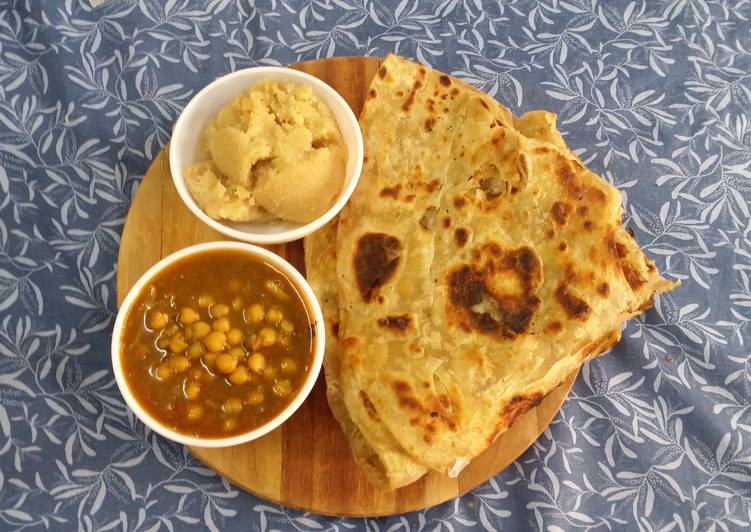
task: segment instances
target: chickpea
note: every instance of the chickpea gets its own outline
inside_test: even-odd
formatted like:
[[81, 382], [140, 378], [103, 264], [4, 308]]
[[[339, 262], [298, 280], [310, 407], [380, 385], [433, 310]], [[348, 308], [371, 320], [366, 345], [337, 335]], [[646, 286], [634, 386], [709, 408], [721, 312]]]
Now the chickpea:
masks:
[[226, 342], [226, 337], [224, 332], [218, 331], [213, 331], [203, 338], [202, 341], [207, 350], [217, 352], [221, 351], [224, 347]]
[[229, 312], [229, 307], [224, 304], [215, 304], [211, 306], [210, 311], [212, 318], [222, 318], [226, 316]]
[[272, 346], [276, 343], [277, 339], [277, 333], [275, 329], [268, 327], [263, 327], [259, 332], [259, 336], [262, 346], [268, 347]]
[[169, 336], [171, 336], [175, 334], [179, 331], [179, 327], [177, 324], [171, 323], [164, 331], [164, 333]]
[[233, 347], [227, 351], [228, 354], [232, 356], [237, 360], [239, 361], [245, 358], [245, 351], [241, 348], [243, 347]]
[[229, 398], [223, 402], [222, 407], [223, 411], [231, 414], [235, 414], [241, 412], [243, 407], [240, 399], [236, 398]]
[[242, 385], [248, 382], [249, 376], [248, 370], [243, 366], [238, 366], [229, 374], [228, 379], [232, 384], [237, 385]]
[[272, 387], [274, 394], [280, 397], [286, 397], [292, 390], [292, 386], [289, 380], [283, 380], [276, 381]]
[[292, 333], [294, 330], [294, 325], [290, 320], [286, 319], [285, 319], [281, 321], [280, 327], [282, 331], [288, 334]]
[[213, 304], [214, 302], [214, 297], [208, 294], [202, 294], [198, 299], [198, 304], [199, 308], [206, 308]]
[[182, 333], [178, 333], [171, 337], [169, 347], [170, 351], [174, 353], [182, 353], [187, 349], [188, 345]]
[[236, 420], [232, 418], [228, 418], [223, 421], [222, 425], [222, 429], [227, 432], [229, 432], [235, 429], [237, 425], [237, 421]]
[[265, 368], [266, 364], [264, 355], [261, 353], [255, 352], [248, 358], [247, 365], [248, 368], [256, 373], [261, 373]]
[[260, 323], [265, 319], [265, 313], [264, 308], [260, 303], [255, 303], [246, 308], [245, 314], [246, 316], [246, 320], [250, 322], [255, 324]]
[[285, 374], [294, 374], [298, 369], [298, 365], [296, 361], [290, 358], [286, 358], [281, 361], [280, 366], [281, 372]]
[[200, 419], [203, 415], [204, 409], [202, 405], [195, 404], [189, 406], [187, 412], [187, 417], [189, 421], [196, 421]]
[[228, 332], [231, 327], [229, 320], [226, 318], [220, 318], [215, 320], [212, 324], [212, 329], [215, 331], [220, 331], [224, 333]]
[[187, 382], [184, 388], [184, 394], [187, 399], [192, 400], [197, 398], [200, 392], [200, 385], [195, 382]]
[[238, 279], [230, 279], [227, 284], [228, 287], [231, 292], [238, 292], [242, 289], [243, 285], [242, 281]]
[[169, 319], [168, 315], [166, 313], [159, 311], [150, 311], [147, 320], [147, 324], [150, 329], [155, 330], [162, 330], [167, 326]]
[[203, 364], [206, 368], [210, 370], [214, 370], [216, 366], [216, 360], [219, 354], [215, 352], [206, 352], [202, 357]]
[[177, 372], [182, 372], [188, 369], [190, 365], [190, 361], [186, 356], [182, 355], [174, 355], [170, 357], [169, 362], [170, 366]]
[[247, 399], [249, 404], [255, 406], [262, 404], [264, 401], [264, 395], [262, 391], [253, 391], [248, 395]]
[[237, 346], [241, 344], [243, 338], [243, 334], [241, 330], [237, 328], [231, 328], [227, 333], [227, 342], [232, 346]]
[[290, 348], [291, 344], [291, 338], [289, 334], [282, 334], [278, 342], [281, 346], [287, 349]]
[[201, 357], [204, 352], [204, 348], [201, 343], [196, 341], [191, 344], [188, 348], [188, 355], [190, 359], [196, 359]]
[[161, 381], [165, 381], [172, 376], [173, 372], [169, 365], [164, 363], [160, 363], [154, 370], [154, 374], [157, 379]]
[[237, 367], [238, 361], [235, 357], [226, 353], [224, 353], [219, 355], [216, 359], [216, 366], [218, 371], [224, 374], [229, 374]]
[[204, 370], [200, 367], [193, 367], [189, 372], [190, 377], [195, 381], [199, 381], [203, 378], [205, 374]]
[[237, 296], [232, 299], [230, 304], [233, 310], [239, 310], [242, 308], [243, 302], [242, 298], [238, 296]]
[[283, 312], [277, 307], [272, 307], [267, 314], [267, 320], [273, 323], [277, 323], [281, 322], [284, 318]]
[[274, 366], [267, 366], [263, 371], [263, 377], [269, 380], [271, 380], [275, 378], [278, 372], [278, 368]]
[[191, 329], [194, 338], [199, 340], [203, 338], [211, 332], [211, 326], [207, 323], [203, 321], [199, 321], [192, 324]]
[[193, 309], [189, 307], [184, 307], [186, 308], [181, 309], [179, 315], [179, 321], [186, 326], [199, 320], [200, 318], [199, 314]]

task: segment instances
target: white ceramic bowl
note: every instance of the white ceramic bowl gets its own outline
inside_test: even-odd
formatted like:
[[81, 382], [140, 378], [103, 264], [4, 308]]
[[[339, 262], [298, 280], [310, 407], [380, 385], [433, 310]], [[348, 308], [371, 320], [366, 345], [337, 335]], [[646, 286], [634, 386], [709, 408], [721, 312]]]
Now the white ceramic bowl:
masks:
[[[200, 447], [226, 447], [240, 444], [254, 440], [277, 428], [299, 408], [311, 391], [319, 375], [323, 360], [325, 343], [324, 323], [320, 306], [315, 295], [305, 279], [292, 265], [272, 252], [250, 244], [235, 242], [210, 242], [185, 248], [166, 257], [153, 266], [142, 275], [128, 293], [119, 309], [115, 322], [111, 345], [112, 363], [117, 384], [128, 406], [142, 422], [154, 431], [169, 439], [182, 444]], [[306, 379], [296, 396], [283, 411], [264, 425], [244, 433], [225, 438], [208, 438], [194, 437], [177, 432], [162, 424], [148, 413], [133, 396], [124, 375], [121, 363], [121, 339], [126, 317], [138, 295], [158, 273], [171, 264], [185, 257], [213, 250], [237, 250], [246, 253], [251, 257], [269, 264], [284, 274], [295, 286], [303, 299], [309, 314], [314, 336], [314, 345], [311, 366]]]
[[[257, 67], [237, 71], [217, 79], [198, 92], [187, 105], [175, 124], [170, 144], [169, 159], [171, 174], [178, 193], [185, 204], [202, 221], [219, 232], [236, 239], [259, 244], [283, 243], [302, 238], [320, 228], [338, 214], [350, 197], [356, 186], [362, 167], [364, 152], [362, 135], [357, 119], [347, 103], [333, 88], [311, 75], [288, 68], [274, 67]], [[186, 187], [182, 171], [196, 160], [200, 138], [204, 127], [237, 94], [248, 89], [256, 82], [266, 78], [309, 85], [331, 110], [337, 122], [344, 141], [348, 148], [348, 156], [344, 184], [332, 206], [320, 217], [306, 224], [291, 222], [237, 222], [213, 220], [199, 207]]]

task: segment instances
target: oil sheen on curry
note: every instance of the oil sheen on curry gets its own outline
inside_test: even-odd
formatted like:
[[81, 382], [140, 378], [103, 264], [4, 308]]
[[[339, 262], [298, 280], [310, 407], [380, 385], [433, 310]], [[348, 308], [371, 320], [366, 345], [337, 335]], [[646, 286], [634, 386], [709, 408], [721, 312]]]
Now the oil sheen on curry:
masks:
[[270, 266], [244, 253], [223, 250], [208, 252], [182, 259], [159, 273], [142, 292], [128, 314], [123, 332], [121, 357], [127, 384], [140, 405], [159, 422], [180, 433], [200, 437], [227, 437], [252, 430], [266, 423], [282, 411], [298, 393], [306, 378], [312, 361], [313, 338], [307, 309], [295, 287], [285, 276]]

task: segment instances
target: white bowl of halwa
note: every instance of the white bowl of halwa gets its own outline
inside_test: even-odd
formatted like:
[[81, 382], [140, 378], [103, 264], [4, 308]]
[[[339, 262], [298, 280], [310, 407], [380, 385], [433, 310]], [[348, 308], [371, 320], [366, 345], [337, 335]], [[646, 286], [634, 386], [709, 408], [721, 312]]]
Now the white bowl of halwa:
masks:
[[235, 239], [261, 244], [283, 243], [301, 238], [323, 226], [339, 212], [352, 194], [360, 175], [364, 152], [362, 135], [356, 118], [346, 101], [331, 87], [313, 76], [288, 68], [258, 67], [237, 71], [217, 79], [194, 96], [176, 122], [170, 144], [169, 159], [173, 181], [182, 200], [197, 217], [216, 230]]
[[215, 242], [191, 246], [166, 257], [143, 274], [126, 296], [116, 318], [111, 347], [115, 378], [128, 407], [153, 431], [179, 443], [201, 447], [223, 447], [241, 444], [261, 437], [279, 426], [297, 410], [313, 388], [322, 364], [324, 348], [324, 327], [319, 304], [309, 285], [293, 266], [273, 253], [250, 244], [235, 242]]

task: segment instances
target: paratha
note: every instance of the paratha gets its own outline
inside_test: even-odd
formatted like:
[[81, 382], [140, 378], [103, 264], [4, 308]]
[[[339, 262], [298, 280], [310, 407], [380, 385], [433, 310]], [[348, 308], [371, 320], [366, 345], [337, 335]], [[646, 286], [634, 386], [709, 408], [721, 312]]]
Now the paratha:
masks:
[[306, 240], [306, 262], [311, 284], [322, 299], [330, 331], [326, 373], [330, 406], [351, 442], [356, 459], [373, 483], [389, 488], [400, 487], [431, 469], [454, 476], [524, 412], [534, 406], [585, 360], [602, 352], [618, 340], [621, 323], [650, 306], [653, 296], [677, 285], [662, 278], [622, 224], [621, 193], [587, 169], [564, 144], [551, 113], [535, 112], [516, 118], [498, 102], [454, 78], [396, 56], [388, 56], [372, 83], [360, 119], [367, 156], [359, 184], [338, 222]]

